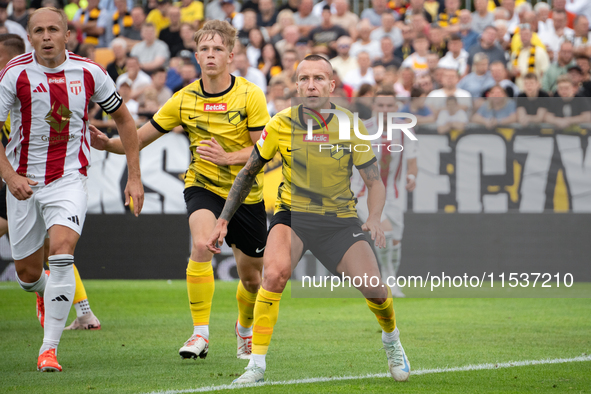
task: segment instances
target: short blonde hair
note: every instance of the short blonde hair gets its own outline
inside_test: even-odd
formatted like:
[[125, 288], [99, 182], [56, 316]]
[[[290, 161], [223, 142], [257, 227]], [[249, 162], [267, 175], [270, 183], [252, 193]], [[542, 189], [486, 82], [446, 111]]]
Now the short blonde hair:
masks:
[[60, 17], [64, 29], [64, 33], [68, 31], [68, 20], [66, 15], [64, 11], [60, 9], [58, 9], [54, 7], [44, 7], [36, 10], [30, 14], [28, 19], [27, 26], [27, 32], [30, 33], [31, 23], [31, 21], [34, 15], [43, 11], [51, 11], [57, 13]]
[[197, 31], [194, 36], [194, 40], [198, 46], [201, 40], [206, 39], [213, 39], [215, 35], [219, 35], [223, 43], [227, 48], [229, 52], [233, 51], [237, 36], [237, 29], [232, 26], [231, 24], [226, 21], [216, 20], [211, 20], [206, 22], [202, 29]]

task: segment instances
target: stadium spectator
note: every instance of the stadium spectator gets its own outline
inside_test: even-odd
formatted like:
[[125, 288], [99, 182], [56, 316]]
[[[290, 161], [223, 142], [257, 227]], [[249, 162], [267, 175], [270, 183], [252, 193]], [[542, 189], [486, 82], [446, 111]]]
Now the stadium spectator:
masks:
[[414, 85], [415, 79], [415, 73], [412, 68], [403, 66], [400, 70], [398, 80], [394, 84], [394, 89], [397, 97], [410, 97], [412, 89]]
[[141, 69], [147, 73], [151, 73], [152, 71], [165, 65], [170, 57], [170, 52], [168, 46], [163, 41], [156, 39], [156, 30], [154, 26], [146, 22], [142, 28], [142, 41], [134, 46], [130, 53], [131, 56], [135, 57], [139, 60]]
[[[519, 88], [509, 79], [507, 79], [508, 73], [505, 66], [502, 62], [497, 61], [492, 63], [489, 67], [491, 76], [495, 82], [495, 85], [499, 85], [504, 88], [507, 93], [507, 97], [517, 97], [520, 92]], [[482, 97], [486, 97], [488, 93], [488, 88], [482, 95]]]
[[556, 35], [560, 38], [564, 37], [572, 40], [575, 34], [573, 29], [568, 26], [567, 20], [568, 18], [566, 12], [562, 11], [553, 11], [552, 16], [553, 24]]
[[[435, 84], [435, 82], [431, 74], [426, 74], [419, 76], [416, 83], [417, 87], [421, 88], [427, 95], [434, 90], [435, 90], [441, 87], [440, 86]], [[444, 70], [446, 69], [441, 69]]]
[[469, 120], [467, 114], [460, 106], [457, 97], [451, 96], [446, 98], [443, 104], [444, 108], [439, 111], [436, 122], [437, 130], [438, 134], [447, 134], [452, 131], [461, 132], [464, 130]]
[[589, 97], [583, 86], [583, 72], [579, 66], [575, 64], [568, 68], [568, 74], [572, 80], [576, 90], [575, 97]]
[[403, 44], [403, 39], [402, 34], [399, 28], [395, 26], [396, 21], [394, 15], [390, 13], [384, 13], [382, 16], [382, 23], [380, 27], [374, 29], [370, 34], [370, 40], [375, 41], [379, 41], [382, 37], [387, 36], [391, 39], [395, 48]]
[[169, 18], [170, 22], [169, 26], [161, 30], [158, 38], [168, 46], [169, 52], [172, 55], [176, 54], [183, 49], [183, 43], [180, 35], [181, 23], [181, 12], [180, 8], [175, 6], [171, 6], [168, 10], [167, 17]]
[[111, 43], [111, 48], [115, 57], [113, 61], [107, 65], [106, 70], [114, 82], [116, 82], [119, 76], [123, 74], [127, 71], [126, 67], [127, 59], [127, 45], [126, 41], [122, 38], [115, 38]]
[[232, 73], [233, 75], [242, 77], [260, 87], [265, 94], [267, 90], [267, 81], [265, 75], [258, 69], [251, 66], [248, 59], [247, 55], [243, 53], [237, 53], [234, 57], [233, 62], [233, 66], [234, 70]]
[[459, 32], [460, 16], [460, 0], [444, 0], [445, 7], [439, 14], [438, 19], [438, 23], [446, 32], [450, 34]]
[[577, 65], [581, 68], [583, 76], [582, 78], [583, 82], [588, 81], [591, 79], [591, 59], [588, 57], [583, 55], [579, 55], [574, 57]]
[[19, 24], [25, 29], [27, 28], [27, 24], [30, 12], [27, 8], [26, 0], [12, 0], [12, 14], [7, 19], [13, 21]]
[[152, 73], [151, 78], [152, 82], [145, 90], [142, 98], [141, 99], [141, 105], [147, 100], [153, 100], [159, 105], [158, 109], [165, 104], [172, 96], [172, 90], [166, 86], [166, 81], [167, 73], [165, 68], [162, 67], [157, 69]]
[[274, 2], [273, 0], [259, 0], [259, 12], [257, 15], [257, 26], [260, 28], [268, 28], [274, 26], [277, 22], [277, 13]]
[[172, 6], [171, 5], [170, 0], [157, 0], [157, 7], [151, 10], [146, 18], [146, 22], [152, 24], [155, 30], [155, 36], [158, 37], [161, 30], [162, 30], [169, 26], [170, 21], [167, 15], [169, 10]]
[[307, 37], [312, 29], [317, 26], [322, 22], [320, 17], [312, 14], [313, 4], [313, 0], [300, 0], [298, 11], [294, 15], [295, 24], [299, 27], [301, 35]]
[[417, 34], [421, 33], [427, 35], [429, 30], [429, 24], [423, 14], [413, 14], [411, 17], [411, 25], [410, 25], [412, 28], [416, 33]]
[[431, 15], [432, 21], [436, 21], [439, 13], [439, 9], [444, 7], [442, 0], [425, 0], [424, 5], [425, 10]]
[[483, 92], [496, 84], [488, 69], [489, 65], [489, 61], [486, 55], [482, 53], [479, 53], [474, 56], [472, 71], [458, 82], [458, 88], [465, 90], [473, 97], [481, 97]]
[[499, 85], [495, 85], [489, 90], [489, 94], [485, 103], [479, 107], [477, 111], [472, 118], [472, 122], [483, 125], [491, 130], [496, 127], [515, 123], [517, 119], [516, 112], [516, 106], [514, 100], [508, 98], [505, 89]]
[[238, 12], [239, 8], [239, 3], [232, 0], [221, 0], [221, 9], [223, 13], [222, 17], [216, 19], [220, 20], [224, 20], [230, 23], [230, 24], [237, 25], [237, 21], [242, 22], [243, 15]]
[[511, 36], [508, 32], [508, 25], [506, 20], [497, 20], [492, 24], [496, 29], [496, 40], [499, 47], [504, 51], [508, 51], [510, 47], [511, 43]]
[[560, 49], [558, 52], [557, 60], [550, 65], [544, 74], [542, 80], [542, 89], [550, 93], [554, 92], [556, 89], [556, 83], [559, 76], [566, 74], [569, 67], [575, 65], [576, 63], [574, 59], [573, 44], [569, 41], [565, 41], [560, 45]]
[[432, 24], [428, 34], [429, 44], [429, 51], [434, 54], [436, 54], [438, 58], [445, 56], [448, 50], [446, 41], [444, 38], [444, 32], [442, 28], [437, 24]]
[[127, 58], [126, 66], [127, 72], [122, 74], [118, 77], [116, 82], [117, 88], [124, 82], [129, 82], [132, 89], [131, 96], [134, 99], [136, 99], [143, 94], [144, 90], [151, 84], [151, 80], [150, 76], [140, 69], [139, 60], [135, 57], [131, 56]]
[[385, 13], [392, 13], [391, 9], [388, 6], [387, 0], [371, 0], [372, 6], [371, 8], [367, 8], [363, 10], [360, 16], [361, 19], [368, 19], [371, 24], [375, 27], [379, 27], [382, 22], [382, 15]]
[[518, 14], [515, 11], [515, 0], [501, 0], [501, 6], [508, 12], [508, 16], [507, 20], [508, 24], [508, 30], [509, 34], [513, 34], [516, 28], [520, 23]]
[[478, 43], [479, 33], [475, 32], [472, 28], [472, 14], [467, 10], [461, 10], [459, 14], [460, 25], [459, 26], [459, 34], [462, 39], [463, 44], [464, 48], [468, 49]]
[[336, 48], [337, 52], [337, 56], [329, 60], [330, 61], [334, 70], [340, 75], [347, 75], [351, 71], [359, 68], [356, 57], [350, 55], [350, 50], [352, 42], [351, 37], [343, 36], [338, 39]]
[[197, 73], [195, 67], [190, 63], [183, 63], [180, 67], [179, 74], [181, 78], [181, 83], [171, 90], [175, 93], [192, 83], [197, 79]]
[[27, 31], [18, 23], [8, 19], [7, 8], [9, 4], [6, 0], [0, 0], [0, 25], [4, 26], [9, 34], [15, 34], [21, 37], [25, 43], [27, 53], [32, 50], [32, 49], [27, 36]]
[[576, 86], [574, 85], [570, 75], [566, 74], [559, 77], [557, 83], [557, 93], [561, 100], [557, 101], [552, 100], [552, 105], [548, 105], [548, 111], [545, 117], [545, 121], [561, 129], [565, 129], [578, 124], [591, 122], [591, 110], [586, 98], [576, 98], [575, 95], [577, 92]]
[[349, 4], [348, 0], [334, 0], [333, 2], [336, 12], [332, 14], [331, 20], [334, 24], [343, 27], [354, 38], [356, 33], [355, 31], [356, 27], [359, 22], [359, 17], [354, 13], [349, 10]]
[[269, 84], [267, 92], [267, 109], [270, 115], [273, 116], [280, 111], [276, 104], [276, 100], [283, 99], [286, 95], [287, 85], [283, 79], [275, 77], [276, 78], [272, 78]]
[[[176, 52], [171, 52], [171, 56], [181, 56], [181, 52], [188, 51], [193, 55], [196, 51], [196, 44], [193, 39], [195, 32], [193, 25], [186, 23], [181, 23], [179, 34], [181, 39], [180, 43], [183, 46], [175, 46]], [[196, 66], [196, 60], [194, 64]]]
[[356, 88], [355, 96], [355, 100], [353, 101], [353, 105], [352, 112], [356, 112], [359, 114], [359, 118], [363, 120], [370, 118], [372, 115], [372, 103], [374, 96], [375, 91], [374, 84], [362, 83], [357, 90]]
[[142, 41], [141, 34], [141, 29], [145, 21], [145, 14], [143, 8], [139, 6], [137, 6], [131, 9], [132, 26], [130, 28], [124, 29], [120, 36], [126, 40], [128, 50], [130, 50], [137, 44]]
[[496, 44], [496, 35], [497, 31], [496, 27], [492, 26], [487, 26], [482, 34], [479, 42], [468, 49], [469, 56], [468, 59], [468, 64], [470, 67], [472, 66], [473, 58], [476, 53], [485, 53], [491, 63], [495, 61], [501, 61], [506, 64], [507, 63], [505, 53], [501, 47]]
[[474, 4], [475, 10], [472, 14], [472, 22], [471, 26], [472, 30], [478, 34], [482, 34], [486, 26], [491, 25], [494, 20], [494, 16], [488, 9], [488, 0], [475, 0]]
[[375, 80], [373, 76], [373, 70], [371, 66], [371, 61], [369, 53], [362, 51], [357, 56], [357, 60], [359, 67], [350, 71], [344, 76], [343, 83], [350, 86], [357, 91], [361, 86], [363, 84], [375, 85]]
[[370, 56], [372, 60], [381, 57], [382, 55], [379, 41], [372, 41], [371, 36], [372, 26], [369, 21], [365, 20], [361, 20], [357, 27], [358, 40], [352, 44], [351, 49], [351, 56], [355, 57], [361, 52], [367, 52]]
[[74, 24], [83, 32], [83, 44], [91, 44], [100, 47], [104, 47], [108, 46], [106, 39], [109, 38], [105, 35], [106, 27], [110, 26], [110, 16], [108, 12], [104, 11], [99, 8], [99, 0], [88, 0], [88, 6], [84, 9], [79, 9], [73, 20]]
[[471, 107], [472, 102], [470, 93], [457, 87], [458, 81], [458, 74], [457, 70], [451, 69], [444, 69], [441, 82], [442, 88], [434, 90], [428, 94], [427, 105], [435, 112], [445, 106], [444, 98], [453, 96], [460, 99], [458, 103], [462, 109], [467, 109]]
[[524, 76], [524, 87], [523, 92], [518, 95], [517, 102], [517, 120], [522, 126], [526, 126], [532, 123], [538, 124], [544, 122], [547, 110], [550, 103], [548, 99], [549, 95], [548, 93], [542, 90], [537, 76], [533, 73], [529, 73]]
[[[524, 21], [523, 24], [528, 24], [531, 28], [532, 33], [531, 42], [532, 46], [540, 46], [546, 48], [542, 41], [537, 33], [538, 29], [538, 21], [536, 15], [533, 11], [526, 11], [520, 19]], [[519, 25], [516, 29], [511, 41], [510, 47], [512, 52], [518, 51], [522, 45]], [[529, 3], [524, 3], [524, 5], [527, 4], [529, 5]]]
[[133, 19], [128, 9], [126, 0], [115, 0], [114, 4], [116, 8], [111, 17], [111, 25], [105, 29], [105, 39], [106, 43], [110, 44], [114, 38], [120, 37], [126, 29], [130, 29], [133, 25]]
[[195, 28], [197, 28], [200, 21], [204, 20], [204, 11], [203, 2], [196, 0], [180, 0], [181, 19], [181, 23], [187, 23], [191, 24]]
[[551, 8], [548, 3], [542, 2], [537, 2], [533, 8], [537, 18], [538, 22], [538, 34], [541, 35], [554, 30], [553, 25], [553, 21], [549, 16]]
[[444, 68], [450, 68], [457, 69], [461, 78], [466, 75], [468, 67], [468, 52], [463, 48], [463, 44], [462, 40], [460, 36], [454, 33], [450, 38], [448, 42], [448, 51], [444, 57], [439, 60], [438, 66]]
[[275, 44], [275, 45], [281, 56], [283, 56], [285, 51], [289, 49], [295, 49], [297, 43], [300, 38], [300, 31], [298, 26], [294, 25], [289, 25], [284, 28], [282, 34], [282, 39]]
[[261, 53], [261, 57], [258, 61], [257, 66], [265, 76], [269, 83], [273, 77], [281, 73], [282, 70], [280, 56], [274, 45], [270, 43], [266, 43], [263, 47]]
[[565, 10], [578, 15], [585, 15], [591, 21], [591, 9], [587, 0], [569, 0], [565, 6]]
[[402, 63], [402, 67], [410, 67], [417, 75], [428, 72], [427, 56], [428, 52], [429, 42], [426, 36], [422, 34], [418, 34], [412, 43], [413, 48], [415, 52], [411, 53]]
[[283, 39], [282, 35], [284, 28], [291, 25], [295, 25], [294, 15], [292, 11], [287, 9], [280, 11], [277, 15], [277, 23], [273, 26], [267, 29], [268, 34], [272, 43], [275, 44], [282, 39]]
[[430, 53], [432, 52], [428, 53], [426, 57], [427, 61], [427, 65], [429, 72], [434, 78], [437, 74], [438, 70], [438, 63], [440, 59], [438, 55], [435, 53]]
[[574, 24], [574, 36], [573, 40], [574, 48], [574, 53], [577, 55], [583, 55], [591, 57], [591, 33], [589, 30], [589, 21], [586, 16], [582, 15], [578, 15], [575, 19]]
[[552, 10], [550, 14], [550, 18], [554, 19], [554, 16], [557, 11], [564, 12], [566, 15], [566, 24], [570, 29], [574, 29], [574, 21], [577, 15], [573, 13], [566, 10], [566, 0], [553, 0], [552, 3]]
[[295, 49], [287, 49], [283, 54], [281, 58], [282, 70], [278, 77], [283, 79], [287, 86], [290, 91], [295, 89], [295, 75], [296, 68], [298, 64], [298, 55]]
[[395, 52], [394, 46], [390, 37], [386, 35], [380, 39], [381, 50], [383, 54], [381, 58], [373, 61], [373, 66], [380, 65], [386, 68], [390, 66], [394, 66], [398, 69], [401, 65], [402, 61], [394, 56], [394, 50]]
[[[237, 3], [232, 0], [211, 0], [213, 1], [208, 1], [205, 7], [205, 14], [207, 19], [212, 20], [214, 19], [219, 20], [227, 20], [228, 16], [230, 18], [229, 23], [231, 23], [232, 15], [240, 11], [240, 3]], [[224, 7], [228, 7], [225, 10]]]
[[252, 67], [258, 67], [258, 63], [262, 53], [262, 49], [265, 44], [265, 40], [263, 34], [259, 28], [252, 28], [249, 33], [249, 42], [246, 48], [246, 53], [250, 63]]
[[397, 47], [395, 51], [394, 56], [402, 61], [403, 61], [410, 55], [414, 52], [414, 47], [413, 49], [412, 43], [416, 35], [415, 31], [412, 27], [408, 25], [404, 25], [401, 29], [403, 40], [402, 44], [398, 47]]
[[295, 13], [298, 11], [299, 1], [300, 0], [287, 0], [284, 4], [279, 7], [279, 12], [283, 11], [283, 10], [287, 9]]
[[433, 23], [433, 17], [425, 8], [425, 0], [409, 0], [408, 5], [406, 8], [404, 14], [400, 15], [400, 19], [404, 21], [407, 24], [411, 22], [412, 15], [419, 13], [423, 15], [426, 20], [429, 24]]
[[233, 23], [234, 26], [239, 29], [238, 34], [238, 39], [241, 45], [246, 48], [249, 43], [249, 34], [251, 30], [257, 28], [257, 14], [254, 10], [249, 8], [245, 10], [239, 15], [242, 17], [242, 21], [239, 23]]
[[432, 111], [425, 105], [427, 94], [419, 87], [412, 88], [410, 97], [411, 97], [410, 101], [402, 107], [400, 111], [404, 113], [410, 113], [416, 116], [418, 125], [427, 124], [435, 122], [435, 117]]
[[521, 36], [522, 45], [518, 52], [512, 52], [510, 65], [512, 74], [515, 78], [515, 82], [520, 89], [523, 89], [523, 80], [522, 76], [530, 72], [535, 73], [540, 79], [549, 67], [549, 58], [547, 52], [543, 47], [532, 45], [532, 32], [529, 24], [519, 25], [519, 33]]
[[326, 54], [331, 58], [336, 56], [336, 42], [340, 37], [348, 35], [348, 32], [343, 28], [332, 23], [331, 16], [330, 6], [326, 5], [321, 14], [321, 24], [310, 31], [309, 37], [312, 47], [317, 47], [321, 46], [326, 48]]

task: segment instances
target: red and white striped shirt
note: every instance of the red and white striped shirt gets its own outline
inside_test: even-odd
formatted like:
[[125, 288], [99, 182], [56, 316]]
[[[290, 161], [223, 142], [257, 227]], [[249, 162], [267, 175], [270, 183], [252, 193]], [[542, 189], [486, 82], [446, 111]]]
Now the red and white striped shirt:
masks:
[[5, 121], [10, 111], [11, 125], [11, 134], [6, 150], [7, 157], [17, 174], [29, 177], [42, 185], [46, 185], [69, 173], [77, 171], [85, 175], [90, 161], [90, 136], [88, 128], [88, 107], [90, 99], [96, 102], [108, 113], [116, 111], [122, 104], [121, 98], [116, 91], [114, 83], [103, 68], [90, 60], [66, 51], [66, 61], [54, 69], [42, 66], [36, 60], [33, 52], [18, 56], [8, 63], [0, 75], [0, 121]]

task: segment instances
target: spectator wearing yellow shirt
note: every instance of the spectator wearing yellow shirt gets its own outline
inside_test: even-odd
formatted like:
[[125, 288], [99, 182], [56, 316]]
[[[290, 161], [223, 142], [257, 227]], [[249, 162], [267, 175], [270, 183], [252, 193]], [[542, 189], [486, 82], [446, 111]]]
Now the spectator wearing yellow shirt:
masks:
[[153, 25], [156, 31], [156, 36], [159, 36], [160, 31], [166, 28], [170, 25], [170, 21], [166, 14], [168, 10], [171, 5], [169, 0], [157, 0], [157, 8], [153, 9], [148, 15], [145, 22]]
[[204, 10], [203, 3], [199, 1], [195, 0], [182, 0], [175, 4], [181, 8], [181, 23], [189, 23], [197, 27], [198, 23], [204, 19]]

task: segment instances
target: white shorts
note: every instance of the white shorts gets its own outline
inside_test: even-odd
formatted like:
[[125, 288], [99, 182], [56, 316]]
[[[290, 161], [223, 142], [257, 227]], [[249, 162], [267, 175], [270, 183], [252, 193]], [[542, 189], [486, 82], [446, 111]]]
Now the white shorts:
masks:
[[[381, 221], [388, 219], [392, 226], [392, 231], [387, 232], [396, 240], [401, 241], [402, 239], [404, 227], [404, 213], [402, 208], [397, 203], [387, 200], [382, 213]], [[358, 202], [356, 207], [359, 219], [364, 223], [367, 219], [369, 214], [367, 203], [367, 192], [364, 196], [358, 198]]]
[[12, 252], [14, 260], [21, 260], [31, 255], [42, 247], [47, 234], [47, 230], [54, 225], [67, 226], [81, 235], [86, 213], [88, 196], [86, 186], [87, 177], [79, 173], [71, 173], [45, 186], [31, 186], [33, 193], [31, 197], [23, 201], [18, 200], [8, 191], [7, 196], [7, 209], [8, 223]]

